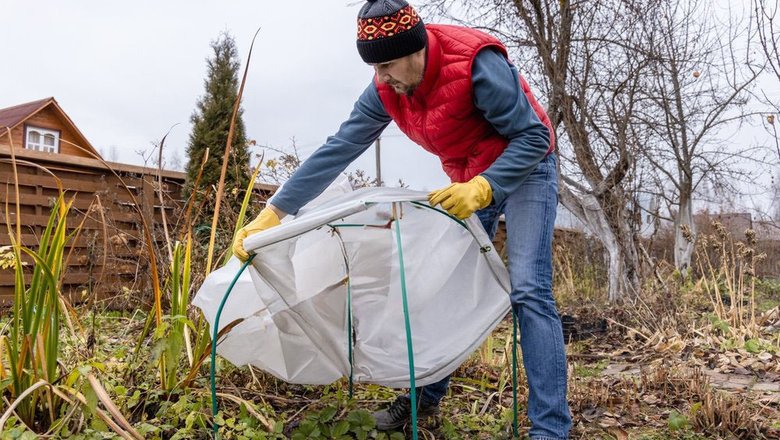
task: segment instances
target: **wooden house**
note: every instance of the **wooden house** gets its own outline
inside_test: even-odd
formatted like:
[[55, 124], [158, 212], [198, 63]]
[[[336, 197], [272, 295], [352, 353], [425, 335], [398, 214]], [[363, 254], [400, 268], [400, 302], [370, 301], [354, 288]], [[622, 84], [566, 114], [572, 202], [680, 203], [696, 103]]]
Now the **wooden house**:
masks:
[[53, 97], [52, 97], [0, 109], [0, 147], [20, 149], [88, 158], [100, 157], [95, 149]]
[[[48, 220], [52, 204], [62, 188], [74, 205], [68, 219], [68, 233], [80, 225], [80, 232], [69, 244], [67, 264], [62, 283], [63, 291], [74, 302], [84, 301], [93, 295], [120, 306], [150, 299], [149, 251], [144, 242], [143, 222], [152, 229], [153, 238], [162, 250], [166, 241], [163, 222], [173, 231], [178, 231], [178, 223], [183, 217], [183, 187], [186, 175], [181, 172], [120, 163], [106, 163], [53, 97], [40, 100], [0, 109], [0, 205], [19, 203], [19, 217], [14, 209], [0, 208], [0, 249], [11, 244], [8, 226], [21, 225], [21, 244], [35, 249]], [[0, 269], [0, 308], [11, 303], [15, 284], [14, 272]], [[276, 189], [276, 185], [256, 184], [255, 189], [255, 203], [262, 204]], [[24, 256], [29, 265], [34, 262]]]

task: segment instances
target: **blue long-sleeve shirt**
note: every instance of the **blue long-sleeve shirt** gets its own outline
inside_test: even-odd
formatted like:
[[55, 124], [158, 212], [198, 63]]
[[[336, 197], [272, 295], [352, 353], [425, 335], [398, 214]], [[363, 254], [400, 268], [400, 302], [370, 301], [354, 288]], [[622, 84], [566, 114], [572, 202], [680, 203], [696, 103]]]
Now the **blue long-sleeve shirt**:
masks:
[[[481, 174], [491, 185], [494, 203], [499, 203], [519, 187], [536, 166], [545, 156], [549, 147], [549, 131], [540, 121], [521, 88], [516, 68], [500, 53], [492, 49], [487, 49], [478, 53], [472, 66], [472, 79], [475, 105], [500, 134], [510, 140], [508, 146], [490, 167]], [[336, 134], [332, 136], [306, 160], [272, 199], [270, 203], [286, 213], [295, 215], [300, 208], [318, 195], [341, 173], [377, 139], [391, 120], [382, 103], [373, 80], [356, 102], [350, 116], [340, 127]]]

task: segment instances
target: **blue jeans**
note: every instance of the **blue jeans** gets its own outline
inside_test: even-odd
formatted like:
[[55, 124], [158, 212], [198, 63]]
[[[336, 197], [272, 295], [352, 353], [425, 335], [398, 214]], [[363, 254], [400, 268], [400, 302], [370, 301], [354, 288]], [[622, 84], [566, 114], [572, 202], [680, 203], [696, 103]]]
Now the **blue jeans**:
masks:
[[[532, 424], [529, 435], [534, 440], [567, 439], [571, 424], [571, 419], [567, 399], [567, 369], [561, 322], [552, 293], [552, 240], [558, 200], [556, 157], [552, 154], [542, 161], [519, 189], [510, 195], [499, 205], [490, 205], [476, 213], [491, 238], [495, 235], [501, 213], [505, 214], [509, 268], [512, 290], [510, 297], [513, 309], [518, 318], [523, 361], [529, 386], [528, 407], [528, 416]], [[422, 387], [419, 393], [422, 405], [437, 404], [446, 393], [449, 377], [439, 382]]]

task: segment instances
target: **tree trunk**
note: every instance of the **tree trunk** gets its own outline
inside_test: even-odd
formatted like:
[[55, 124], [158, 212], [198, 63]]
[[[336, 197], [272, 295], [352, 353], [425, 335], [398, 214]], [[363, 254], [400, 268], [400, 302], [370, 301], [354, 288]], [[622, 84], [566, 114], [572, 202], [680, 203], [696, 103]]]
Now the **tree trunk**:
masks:
[[675, 266], [679, 271], [683, 278], [687, 277], [690, 268], [696, 236], [696, 228], [693, 219], [693, 200], [689, 185], [681, 185], [679, 209], [675, 219], [675, 243], [674, 250]]
[[562, 204], [587, 226], [590, 232], [603, 244], [608, 255], [608, 297], [610, 302], [616, 301], [628, 293], [637, 293], [639, 289], [638, 269], [639, 265], [638, 255], [632, 238], [633, 234], [624, 219], [608, 219], [607, 214], [594, 196], [587, 194], [583, 196], [575, 195], [566, 185], [561, 185], [560, 198]]

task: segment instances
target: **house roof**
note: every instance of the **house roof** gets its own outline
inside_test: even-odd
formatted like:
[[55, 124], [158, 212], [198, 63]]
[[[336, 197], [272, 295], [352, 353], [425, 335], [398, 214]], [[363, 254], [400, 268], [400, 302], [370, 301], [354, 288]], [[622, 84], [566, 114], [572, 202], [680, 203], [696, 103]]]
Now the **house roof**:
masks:
[[51, 106], [58, 115], [62, 118], [64, 123], [69, 125], [77, 137], [74, 141], [80, 146], [89, 150], [99, 157], [99, 154], [57, 102], [54, 97], [49, 97], [43, 99], [21, 104], [6, 108], [0, 109], [0, 137], [5, 136], [7, 132], [5, 127], [11, 130], [45, 108]]
[[0, 128], [8, 127], [12, 129], [20, 123], [31, 116], [36, 113], [52, 101], [55, 101], [53, 97], [42, 99], [2, 109], [0, 109]]

